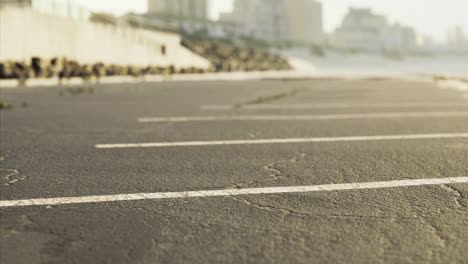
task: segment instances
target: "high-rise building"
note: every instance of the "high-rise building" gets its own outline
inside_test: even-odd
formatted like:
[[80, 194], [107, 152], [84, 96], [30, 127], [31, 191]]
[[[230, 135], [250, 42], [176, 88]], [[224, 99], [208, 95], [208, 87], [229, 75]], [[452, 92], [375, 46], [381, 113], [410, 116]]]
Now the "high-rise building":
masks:
[[232, 14], [225, 14], [220, 20], [228, 20], [239, 24], [243, 26], [245, 35], [258, 39], [265, 40], [271, 42], [289, 41], [289, 25], [287, 9], [287, 0], [234, 0]]
[[313, 0], [288, 0], [288, 12], [289, 24], [290, 40], [299, 43], [314, 43], [318, 44], [323, 42], [324, 35], [323, 28], [323, 15], [322, 5], [320, 2]]
[[77, 3], [76, 1], [50, 0], [0, 0], [0, 8], [8, 7], [12, 7], [31, 8], [42, 13], [59, 16], [71, 17], [77, 19], [85, 20], [89, 19], [90, 15], [90, 11]]
[[198, 20], [208, 20], [208, 0], [148, 0], [148, 13], [154, 15], [177, 18], [187, 20], [187, 19]]
[[390, 26], [384, 31], [384, 33], [382, 36], [384, 44], [384, 49], [389, 50], [398, 50], [405, 51], [414, 50], [417, 46], [417, 35], [414, 29], [410, 27], [401, 25], [398, 23]]
[[3, 7], [9, 7], [13, 6], [18, 7], [30, 7], [32, 4], [32, 0], [0, 0], [0, 8]]
[[464, 46], [468, 46], [468, 41], [465, 37], [465, 35], [461, 27], [460, 26], [456, 26], [448, 31], [447, 34], [447, 41], [450, 47], [453, 48], [459, 48]]
[[242, 25], [246, 35], [256, 38], [274, 42], [290, 41], [303, 44], [318, 43], [322, 43], [324, 36], [323, 27], [322, 4], [315, 0], [234, 0], [233, 9], [232, 13], [226, 13], [221, 16], [221, 20], [234, 22]]
[[143, 16], [146, 18], [152, 20], [152, 24], [156, 24], [161, 28], [175, 29], [187, 34], [193, 34], [209, 30], [209, 26], [210, 24], [208, 15], [209, 5], [209, 0], [148, 0], [148, 13]]

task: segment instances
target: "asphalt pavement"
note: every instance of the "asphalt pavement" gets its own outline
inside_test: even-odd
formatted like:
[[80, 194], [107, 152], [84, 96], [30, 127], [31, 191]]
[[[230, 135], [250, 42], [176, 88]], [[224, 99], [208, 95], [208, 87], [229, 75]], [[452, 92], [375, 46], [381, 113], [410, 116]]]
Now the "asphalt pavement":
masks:
[[4, 264], [23, 263], [367, 263], [468, 263], [468, 102], [460, 92], [441, 88], [432, 82], [389, 78], [315, 78], [311, 79], [271, 79], [240, 81], [209, 81], [88, 85], [56, 87], [0, 89], [1, 100], [12, 104], [13, 108], [0, 111], [0, 139], [1, 217], [0, 262]]

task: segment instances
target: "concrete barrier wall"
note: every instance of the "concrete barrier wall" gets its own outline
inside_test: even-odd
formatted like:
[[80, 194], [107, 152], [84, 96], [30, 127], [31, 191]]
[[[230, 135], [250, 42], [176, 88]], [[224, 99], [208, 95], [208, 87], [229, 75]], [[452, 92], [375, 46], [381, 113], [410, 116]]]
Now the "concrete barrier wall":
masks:
[[121, 26], [122, 27], [94, 23], [40, 13], [31, 9], [19, 8], [2, 8], [0, 12], [0, 60], [28, 60], [33, 56], [39, 56], [43, 58], [61, 57], [65, 56], [83, 63], [92, 63], [100, 61], [104, 63], [125, 65], [129, 64], [137, 66], [156, 65], [166, 66], [171, 64], [177, 67], [188, 67], [193, 66], [205, 68], [211, 64], [206, 60], [180, 45], [181, 37], [176, 34], [152, 31]]

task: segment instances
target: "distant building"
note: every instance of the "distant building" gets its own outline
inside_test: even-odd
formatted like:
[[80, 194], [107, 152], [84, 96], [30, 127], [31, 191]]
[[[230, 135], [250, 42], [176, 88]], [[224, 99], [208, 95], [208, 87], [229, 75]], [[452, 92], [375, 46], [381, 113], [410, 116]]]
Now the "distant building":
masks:
[[227, 37], [241, 35], [241, 26], [234, 22], [225, 21], [221, 22], [211, 21], [208, 16], [209, 4], [209, 0], [148, 0], [148, 13], [139, 17], [147, 22], [145, 23], [154, 25], [163, 30], [179, 31], [184, 34], [196, 34], [201, 33], [216, 37]]
[[32, 4], [32, 0], [0, 0], [0, 8], [7, 7], [16, 6], [14, 7], [21, 6], [31, 6]]
[[242, 30], [241, 35], [250, 37], [254, 37], [254, 32], [264, 31], [257, 25], [255, 14], [261, 2], [260, 0], [233, 0], [233, 8], [232, 12], [226, 12], [220, 14], [219, 21], [223, 23], [235, 23], [241, 26]]
[[157, 15], [176, 18], [184, 20], [188, 19], [195, 20], [208, 20], [208, 0], [148, 0], [148, 13], [152, 14]]
[[394, 51], [406, 51], [414, 49], [417, 44], [417, 34], [411, 27], [403, 26], [398, 24], [390, 25], [386, 17], [382, 15], [374, 14], [371, 9], [364, 9], [350, 8], [347, 14], [344, 18], [341, 26], [336, 29], [331, 38], [331, 44], [336, 47], [340, 48], [376, 52], [391, 50]]
[[390, 26], [384, 31], [383, 40], [383, 48], [387, 50], [394, 50], [405, 51], [414, 50], [417, 46], [417, 35], [414, 29], [410, 27], [399, 25], [401, 24], [397, 24]]
[[148, 14], [144, 15], [159, 25], [166, 25], [170, 28], [178, 28], [185, 33], [195, 33], [203, 31], [211, 35], [219, 37], [237, 37], [242, 36], [274, 43], [292, 42], [304, 44], [321, 43], [324, 37], [323, 31], [322, 4], [315, 0], [233, 0], [233, 8], [232, 12], [220, 14], [220, 18], [217, 22], [209, 21], [208, 16], [208, 0], [148, 0]]
[[447, 34], [447, 42], [450, 48], [460, 49], [461, 48], [468, 48], [468, 40], [465, 36], [464, 32], [460, 26], [456, 26], [448, 31]]
[[287, 10], [287, 4], [285, 0], [234, 0], [233, 6], [233, 10], [231, 14], [223, 14], [220, 18], [221, 21], [232, 21], [243, 26], [243, 35], [254, 38], [274, 42], [287, 41], [289, 38], [289, 32]]
[[247, 36], [272, 42], [320, 43], [323, 41], [323, 29], [322, 4], [315, 0], [234, 0], [232, 13], [222, 13], [220, 19], [222, 21], [233, 21], [243, 26], [243, 33]]
[[14, 7], [31, 8], [42, 13], [59, 16], [71, 17], [77, 19], [87, 20], [90, 16], [90, 11], [82, 6], [72, 1], [54, 0], [0, 0], [0, 8], [10, 7]]
[[337, 47], [342, 48], [360, 50], [365, 50], [376, 51], [381, 50], [383, 43], [382, 39], [384, 31], [388, 25], [387, 19], [383, 16], [374, 14], [370, 9], [360, 9], [350, 8], [341, 25], [334, 33], [332, 37], [332, 44]]
[[302, 43], [314, 43], [318, 44], [322, 43], [324, 38], [323, 25], [322, 5], [320, 2], [313, 0], [288, 0], [288, 11], [290, 40], [293, 42]]
[[172, 28], [177, 28], [182, 31], [188, 33], [194, 33], [207, 30], [209, 22], [208, 12], [209, 8], [208, 0], [148, 0], [148, 13], [144, 16], [165, 27]]

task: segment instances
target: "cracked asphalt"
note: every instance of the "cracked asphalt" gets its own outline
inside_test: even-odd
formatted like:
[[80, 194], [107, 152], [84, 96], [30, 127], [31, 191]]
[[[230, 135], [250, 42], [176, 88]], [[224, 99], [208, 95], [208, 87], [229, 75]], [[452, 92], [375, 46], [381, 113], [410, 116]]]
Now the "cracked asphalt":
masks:
[[[407, 140], [184, 147], [170, 148], [96, 149], [95, 144], [312, 137], [330, 137], [448, 133], [468, 133], [468, 117], [456, 117], [294, 121], [222, 121], [171, 123], [138, 123], [137, 119], [143, 117], [162, 117], [222, 115], [281, 115], [468, 111], [461, 93], [437, 87], [434, 83], [387, 78], [349, 79], [318, 78], [310, 79], [225, 82], [181, 82], [99, 85], [86, 85], [83, 89], [64, 87], [1, 89], [1, 100], [14, 104], [14, 109], [0, 111], [0, 158], [1, 200], [86, 196], [154, 192], [167, 192], [350, 183], [468, 176], [468, 139]], [[468, 184], [442, 185], [343, 191], [151, 200], [45, 206], [0, 208], [0, 260], [1, 264], [28, 263], [356, 263], [468, 263]], [[373, 104], [369, 107], [297, 109], [241, 109], [244, 104], [308, 104], [313, 103]], [[379, 103], [414, 103], [431, 101], [434, 105], [390, 107], [377, 107]], [[232, 105], [234, 109], [217, 111], [201, 110], [201, 105]]]

